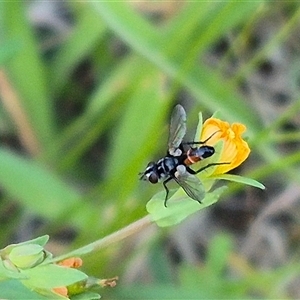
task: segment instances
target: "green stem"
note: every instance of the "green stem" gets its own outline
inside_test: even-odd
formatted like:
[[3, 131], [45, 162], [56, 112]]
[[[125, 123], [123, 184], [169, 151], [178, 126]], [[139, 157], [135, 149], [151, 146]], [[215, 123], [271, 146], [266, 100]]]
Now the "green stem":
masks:
[[[120, 241], [148, 227], [152, 223], [149, 215], [144, 217], [113, 233], [103, 238], [82, 247], [72, 251], [66, 254], [61, 255], [52, 259], [51, 263], [63, 260], [72, 257], [77, 256], [81, 256], [107, 247], [112, 244]], [[45, 262], [49, 264], [49, 261]]]

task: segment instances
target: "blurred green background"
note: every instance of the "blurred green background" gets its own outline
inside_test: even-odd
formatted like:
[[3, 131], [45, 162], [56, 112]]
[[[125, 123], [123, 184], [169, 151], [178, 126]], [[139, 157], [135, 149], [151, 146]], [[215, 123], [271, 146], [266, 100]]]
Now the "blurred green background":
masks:
[[299, 169], [300, 113], [300, 7], [298, 2], [226, 2], [126, 2], [0, 2], [0, 101], [0, 194], [0, 244], [2, 249], [9, 243], [23, 241], [42, 234], [51, 234], [49, 250], [58, 255], [107, 235], [146, 215], [145, 205], [153, 194], [163, 189], [161, 185], [152, 185], [139, 181], [138, 175], [149, 161], [165, 156], [170, 112], [176, 103], [182, 103], [188, 114], [188, 138], [192, 137], [196, 128], [198, 112], [202, 111], [206, 118], [218, 110], [228, 122], [243, 122], [247, 127], [247, 136], [252, 152], [247, 162], [235, 172], [262, 181], [267, 191], [232, 184], [225, 198], [213, 207], [193, 216], [175, 228], [161, 229], [154, 226], [118, 244], [83, 258], [85, 272], [103, 278], [119, 275], [120, 279], [117, 288], [102, 291], [103, 299], [135, 299], [300, 298], [300, 267], [299, 260], [300, 173]]

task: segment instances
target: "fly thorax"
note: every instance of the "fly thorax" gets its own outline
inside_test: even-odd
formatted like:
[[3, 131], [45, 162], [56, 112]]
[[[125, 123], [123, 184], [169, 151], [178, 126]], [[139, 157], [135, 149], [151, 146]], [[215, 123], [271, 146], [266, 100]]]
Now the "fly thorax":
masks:
[[158, 164], [158, 173], [159, 173], [161, 178], [164, 178], [169, 176], [171, 172], [175, 169], [178, 164], [178, 159], [174, 157], [165, 157], [160, 160], [159, 160], [157, 164]]
[[170, 173], [171, 171], [175, 169], [178, 164], [178, 159], [174, 157], [166, 157], [164, 161], [164, 165], [166, 173]]

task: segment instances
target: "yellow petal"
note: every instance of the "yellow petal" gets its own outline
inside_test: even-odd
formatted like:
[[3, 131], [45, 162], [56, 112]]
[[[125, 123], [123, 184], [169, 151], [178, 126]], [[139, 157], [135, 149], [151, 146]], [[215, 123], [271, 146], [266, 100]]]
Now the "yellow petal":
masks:
[[200, 141], [206, 141], [207, 139], [206, 145], [213, 146], [220, 140], [223, 140], [224, 144], [223, 150], [220, 156], [220, 162], [229, 163], [227, 164], [221, 165], [216, 168], [213, 175], [219, 174], [223, 174], [239, 166], [249, 155], [250, 149], [246, 141], [243, 140], [241, 136], [246, 130], [246, 126], [240, 123], [234, 123], [231, 125], [227, 122], [214, 118], [210, 118], [204, 122], [201, 136]]

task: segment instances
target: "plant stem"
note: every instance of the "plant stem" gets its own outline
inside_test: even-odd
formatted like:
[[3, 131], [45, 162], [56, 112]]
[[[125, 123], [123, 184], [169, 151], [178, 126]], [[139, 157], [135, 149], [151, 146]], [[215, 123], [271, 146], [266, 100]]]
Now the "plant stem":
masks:
[[[91, 243], [82, 247], [72, 251], [66, 254], [61, 255], [52, 259], [51, 263], [63, 260], [72, 257], [77, 256], [81, 256], [104, 248], [116, 242], [118, 242], [142, 230], [152, 224], [151, 220], [149, 215], [144, 217], [113, 233], [105, 237]], [[45, 262], [49, 264], [49, 261]]]

